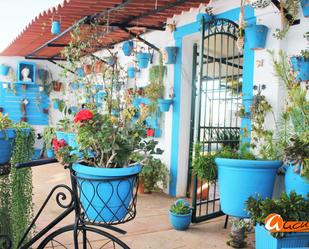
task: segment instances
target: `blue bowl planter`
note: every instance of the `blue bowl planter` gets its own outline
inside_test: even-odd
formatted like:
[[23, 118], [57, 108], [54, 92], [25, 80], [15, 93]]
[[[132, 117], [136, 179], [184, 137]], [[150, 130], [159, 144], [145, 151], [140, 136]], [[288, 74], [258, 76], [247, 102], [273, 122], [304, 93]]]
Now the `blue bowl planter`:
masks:
[[47, 149], [46, 152], [47, 158], [54, 158], [55, 157], [54, 150], [52, 149]]
[[63, 140], [61, 139], [66, 140], [64, 141], [68, 144], [69, 143], [68, 134], [67, 132], [60, 131], [56, 131], [56, 136], [57, 140]]
[[8, 130], [0, 131], [0, 165], [8, 163], [10, 161], [13, 145], [14, 140], [15, 136], [15, 132], [14, 129], [6, 129]]
[[135, 67], [128, 67], [127, 71], [128, 77], [129, 78], [134, 78], [135, 76]]
[[309, 0], [301, 0], [301, 6], [303, 11], [303, 15], [306, 17], [309, 17]]
[[268, 27], [264, 25], [251, 25], [245, 29], [247, 41], [248, 41], [249, 48], [253, 50], [257, 50], [264, 49], [265, 47], [268, 30]]
[[165, 63], [168, 64], [174, 64], [176, 61], [177, 54], [178, 48], [176, 47], [165, 47], [166, 54]]
[[9, 69], [10, 67], [6, 65], [2, 65], [4, 64], [0, 65], [0, 75], [3, 76], [7, 76], [9, 71]]
[[147, 53], [140, 52], [136, 54], [136, 57], [139, 69], [140, 68], [147, 68], [149, 63], [150, 57], [150, 55], [151, 54]]
[[61, 32], [60, 22], [58, 21], [54, 21], [52, 22], [51, 33], [55, 35], [59, 35]]
[[202, 20], [203, 18], [205, 22], [208, 22], [212, 20], [212, 16], [206, 13], [199, 13], [196, 17], [196, 21], [201, 22]]
[[285, 175], [285, 190], [288, 195], [291, 191], [295, 191], [298, 194], [304, 196], [302, 197], [306, 198], [308, 193], [309, 193], [309, 181], [308, 181], [303, 177], [300, 176], [299, 173], [295, 172], [294, 171], [295, 168], [292, 166], [288, 166], [290, 167], [287, 167]]
[[298, 72], [298, 74], [296, 78], [299, 81], [305, 81], [309, 80], [309, 59], [305, 59], [304, 57], [299, 56], [298, 56], [291, 57], [291, 63], [294, 70]]
[[125, 56], [130, 56], [133, 50], [134, 45], [133, 41], [125, 41], [122, 46], [122, 49]]
[[74, 149], [78, 148], [78, 145], [76, 139], [76, 134], [74, 133], [69, 133], [67, 134], [68, 140], [68, 145], [72, 147]]
[[183, 215], [172, 213], [170, 210], [169, 215], [169, 219], [172, 226], [175, 230], [183, 231], [187, 230], [191, 222], [192, 213], [192, 209], [191, 212], [188, 214], [183, 214]]
[[248, 213], [245, 210], [245, 203], [249, 197], [258, 194], [263, 198], [272, 197], [273, 189], [277, 170], [282, 165], [282, 161], [273, 161], [251, 160], [230, 159], [224, 158], [216, 158], [215, 160], [218, 170], [218, 177], [220, 196], [220, 202], [222, 211], [226, 214], [241, 218], [249, 217]]
[[[79, 198], [86, 215], [89, 220], [99, 222], [114, 222], [122, 220], [126, 217], [127, 214], [134, 195], [134, 177], [141, 172], [141, 165], [124, 168], [97, 168], [85, 166], [85, 165], [77, 163], [73, 165], [73, 169], [76, 173], [77, 181], [80, 194]], [[118, 178], [126, 178], [126, 180], [121, 180]]]
[[171, 99], [158, 99], [159, 108], [161, 112], [168, 112], [170, 108], [171, 104], [172, 106], [173, 100]]
[[297, 248], [301, 249], [304, 248], [308, 248], [309, 238], [309, 233], [286, 233], [286, 236], [282, 238], [275, 238], [271, 235], [269, 231], [266, 230], [264, 226], [257, 224], [255, 227], [255, 231], [256, 249], [272, 249]]

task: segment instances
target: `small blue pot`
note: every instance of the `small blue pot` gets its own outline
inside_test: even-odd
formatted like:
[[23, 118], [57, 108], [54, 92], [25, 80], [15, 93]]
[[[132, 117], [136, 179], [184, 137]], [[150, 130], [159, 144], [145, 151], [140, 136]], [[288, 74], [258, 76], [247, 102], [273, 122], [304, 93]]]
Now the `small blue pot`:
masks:
[[54, 150], [52, 149], [47, 149], [46, 152], [47, 158], [54, 158], [55, 157]]
[[138, 108], [140, 104], [140, 98], [134, 98], [132, 103], [133, 107]]
[[264, 25], [251, 25], [245, 29], [246, 37], [246, 39], [248, 43], [249, 48], [253, 50], [257, 50], [264, 49], [265, 47], [268, 30], [268, 27]]
[[55, 35], [59, 35], [61, 33], [61, 29], [60, 22], [58, 21], [54, 21], [52, 22], [51, 33]]
[[303, 15], [306, 17], [309, 17], [309, 0], [301, 0], [301, 6], [303, 11]]
[[128, 67], [127, 71], [128, 77], [129, 78], [134, 78], [135, 76], [135, 67]]
[[11, 129], [11, 128], [4, 131], [0, 131], [0, 165], [8, 163], [10, 160], [12, 152], [14, 139], [15, 137], [15, 133], [14, 129]]
[[192, 209], [189, 214], [185, 214], [183, 215], [172, 213], [170, 210], [169, 215], [169, 219], [172, 226], [175, 230], [178, 230], [182, 231], [187, 230], [191, 222], [192, 214]]
[[70, 84], [70, 88], [73, 90], [78, 90], [79, 88], [79, 83], [73, 82], [75, 83], [72, 83]]
[[77, 75], [80, 77], [84, 77], [85, 73], [84, 75], [84, 71], [82, 67], [78, 67], [76, 70]]
[[166, 64], [174, 64], [176, 62], [178, 47], [165, 47], [165, 49], [167, 57], [165, 61]]
[[172, 106], [173, 100], [171, 99], [158, 99], [159, 107], [160, 111], [163, 112], [168, 112], [170, 108], [171, 104]]
[[60, 131], [56, 131], [56, 136], [57, 140], [63, 140], [61, 139], [66, 140], [64, 141], [68, 144], [69, 143], [68, 138], [68, 133], [66, 132]]
[[[99, 222], [113, 222], [122, 220], [126, 217], [128, 210], [133, 198], [134, 191], [133, 181], [135, 176], [140, 173], [141, 169], [140, 165], [124, 168], [104, 168], [90, 167], [77, 163], [73, 165], [73, 169], [76, 173], [78, 185], [80, 192], [79, 198], [86, 215], [89, 220]], [[119, 184], [121, 176], [128, 179], [127, 181], [123, 181]]]
[[130, 56], [133, 50], [134, 45], [133, 41], [125, 41], [122, 46], [122, 49], [125, 56]]
[[226, 214], [241, 218], [245, 218], [249, 217], [248, 213], [245, 210], [245, 203], [249, 197], [258, 194], [264, 199], [267, 197], [272, 197], [273, 189], [276, 175], [278, 168], [282, 166], [282, 161], [273, 161], [251, 160], [230, 159], [224, 158], [216, 158], [215, 160], [218, 170], [218, 177], [220, 196], [220, 202], [222, 211]]
[[53, 108], [55, 109], [59, 109], [59, 105], [58, 101], [53, 101]]
[[3, 76], [7, 76], [9, 71], [9, 66], [4, 65], [0, 65], [0, 75]]
[[199, 13], [196, 17], [196, 21], [201, 22], [202, 20], [203, 18], [204, 20], [204, 22], [208, 22], [212, 20], [212, 18], [209, 14], [205, 13]]
[[308, 193], [309, 193], [309, 181], [299, 175], [299, 173], [295, 172], [294, 171], [295, 168], [293, 168], [298, 166], [290, 166], [286, 168], [285, 179], [285, 190], [288, 195], [291, 191], [295, 191], [297, 194], [301, 195], [306, 198]]
[[147, 68], [149, 63], [150, 57], [150, 53], [144, 53], [140, 52], [136, 54], [136, 57], [139, 69], [140, 68]]
[[298, 74], [296, 78], [299, 81], [308, 81], [309, 79], [309, 60], [304, 58], [304, 57], [299, 56], [297, 57], [291, 57], [291, 63], [294, 70], [298, 72]]
[[107, 60], [107, 64], [110, 66], [113, 66], [114, 65], [116, 61], [115, 57], [111, 57], [113, 56], [109, 57], [105, 60]]
[[271, 235], [269, 231], [266, 230], [264, 226], [257, 224], [255, 227], [255, 233], [256, 249], [286, 249], [288, 248], [293, 249], [297, 249], [308, 248], [309, 238], [309, 233], [286, 233], [284, 238], [275, 238]]
[[78, 145], [76, 139], [76, 134], [74, 133], [67, 133], [68, 141], [68, 145], [70, 146], [74, 149], [78, 148]]
[[158, 124], [157, 119], [156, 117], [147, 117], [145, 121], [147, 127], [149, 127], [154, 129], [158, 128]]
[[32, 155], [32, 160], [37, 160], [41, 158], [41, 151], [43, 151], [39, 148], [35, 148], [34, 153], [33, 157]]

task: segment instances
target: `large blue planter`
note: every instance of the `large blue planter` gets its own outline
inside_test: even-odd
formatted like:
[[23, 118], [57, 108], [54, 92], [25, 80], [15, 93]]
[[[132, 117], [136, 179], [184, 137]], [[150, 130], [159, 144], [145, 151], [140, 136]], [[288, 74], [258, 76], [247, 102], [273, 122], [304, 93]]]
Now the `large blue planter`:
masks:
[[208, 15], [210, 14], [204, 13], [199, 13], [196, 17], [196, 21], [201, 22], [202, 19], [204, 19], [204, 22], [208, 22], [212, 20], [212, 16]]
[[301, 6], [303, 11], [303, 15], [306, 17], [309, 17], [309, 0], [301, 0]]
[[68, 134], [67, 132], [60, 131], [56, 131], [56, 137], [58, 141], [64, 139], [67, 144], [69, 143]]
[[288, 166], [290, 167], [287, 167], [285, 175], [285, 190], [288, 195], [291, 191], [295, 191], [297, 194], [301, 195], [306, 198], [308, 193], [309, 193], [309, 181], [303, 177], [300, 176], [299, 173], [295, 172], [294, 171], [295, 168], [292, 166]]
[[309, 233], [286, 233], [286, 235], [284, 238], [280, 238], [278, 239], [271, 236], [270, 232], [266, 230], [264, 226], [260, 225], [256, 225], [255, 227], [255, 231], [256, 249], [270, 249], [299, 248], [308, 248], [309, 238]]
[[122, 49], [125, 56], [130, 56], [133, 50], [134, 45], [133, 41], [125, 41], [122, 46]]
[[[134, 192], [133, 186], [134, 178], [141, 170], [141, 166], [137, 165], [132, 167], [122, 168], [95, 168], [76, 163], [73, 165], [73, 169], [76, 173], [78, 185], [80, 192], [80, 201], [86, 215], [89, 220], [99, 222], [113, 222], [122, 220], [126, 217], [128, 210], [133, 198]], [[127, 180], [118, 180], [123, 177]]]
[[264, 49], [265, 47], [268, 30], [268, 29], [269, 28], [264, 25], [251, 25], [245, 29], [246, 34], [246, 38], [250, 49], [255, 50]]
[[165, 63], [168, 64], [174, 64], [176, 61], [177, 54], [178, 48], [176, 47], [165, 47], [166, 54], [166, 58]]
[[12, 152], [14, 139], [15, 137], [15, 133], [14, 129], [8, 129], [4, 131], [0, 131], [0, 165], [8, 163], [10, 160]]
[[296, 79], [301, 81], [305, 81], [309, 80], [309, 59], [305, 59], [304, 57], [298, 56], [296, 57], [291, 57], [291, 63], [294, 70], [298, 72], [297, 78]]
[[182, 231], [187, 230], [191, 222], [192, 213], [192, 209], [189, 214], [185, 214], [183, 215], [172, 213], [170, 210], [169, 215], [169, 219], [172, 226], [175, 230], [179, 230]]
[[76, 139], [76, 134], [74, 133], [67, 133], [68, 141], [68, 145], [70, 146], [74, 149], [78, 148], [78, 145]]
[[55, 157], [54, 150], [52, 149], [47, 149], [46, 152], [47, 157], [50, 158], [54, 158]]
[[220, 196], [220, 202], [222, 211], [229, 215], [241, 218], [249, 217], [248, 213], [245, 210], [245, 203], [249, 197], [258, 194], [263, 198], [272, 197], [273, 189], [277, 170], [282, 165], [282, 161], [273, 161], [251, 160], [230, 159], [224, 158], [216, 158], [215, 160], [218, 170], [218, 177]]
[[0, 75], [3, 76], [7, 76], [9, 71], [9, 66], [3, 65], [4, 64], [0, 65]]
[[141, 52], [137, 53], [136, 57], [139, 69], [140, 68], [147, 68], [148, 66], [148, 65], [150, 58], [150, 54], [148, 53], [144, 53]]
[[52, 22], [51, 33], [55, 35], [59, 35], [61, 32], [60, 22], [58, 21], [54, 21]]
[[170, 108], [170, 106], [173, 102], [173, 100], [171, 99], [158, 99], [159, 108], [161, 112], [168, 112]]
[[135, 67], [128, 67], [127, 71], [128, 77], [129, 78], [134, 78], [135, 76]]

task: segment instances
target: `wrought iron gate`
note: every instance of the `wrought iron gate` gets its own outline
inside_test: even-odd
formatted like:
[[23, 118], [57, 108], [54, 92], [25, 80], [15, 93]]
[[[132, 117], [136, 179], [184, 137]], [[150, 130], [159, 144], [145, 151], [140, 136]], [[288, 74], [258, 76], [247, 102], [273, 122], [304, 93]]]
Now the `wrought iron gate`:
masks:
[[[237, 44], [237, 39], [238, 25], [230, 20], [224, 19], [215, 19], [206, 23], [201, 23], [201, 37], [199, 45], [194, 45], [193, 52], [194, 56], [193, 61], [193, 82], [191, 119], [190, 150], [191, 154], [189, 164], [190, 167], [193, 153], [194, 144], [198, 142], [202, 145], [203, 153], [210, 153], [219, 149], [226, 145], [234, 146], [238, 146], [239, 142], [239, 133], [240, 121], [235, 114], [238, 110], [241, 104], [243, 54], [238, 51]], [[192, 197], [193, 215], [192, 222], [199, 222], [223, 215], [223, 213], [220, 208], [220, 198], [217, 183], [211, 184], [203, 181], [194, 177], [189, 174], [189, 179], [193, 179]]]

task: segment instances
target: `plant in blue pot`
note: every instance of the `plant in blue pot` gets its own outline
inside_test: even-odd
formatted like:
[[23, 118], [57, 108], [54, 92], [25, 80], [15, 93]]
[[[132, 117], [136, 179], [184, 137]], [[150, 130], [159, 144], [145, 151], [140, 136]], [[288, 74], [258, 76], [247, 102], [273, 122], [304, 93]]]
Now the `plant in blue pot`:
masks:
[[55, 128], [50, 126], [46, 126], [43, 130], [43, 147], [46, 153], [46, 156], [49, 158], [54, 158], [55, 156], [54, 151], [52, 146], [53, 140], [56, 137]]
[[249, 48], [253, 50], [260, 50], [265, 48], [266, 40], [268, 31], [268, 27], [264, 25], [251, 24], [253, 25], [249, 25], [245, 30], [245, 34], [246, 40], [248, 43]]
[[7, 76], [9, 72], [10, 67], [8, 65], [4, 64], [0, 64], [0, 75], [3, 76]]
[[71, 121], [68, 117], [64, 117], [64, 118], [58, 121], [57, 126], [56, 133], [56, 137], [58, 140], [62, 140], [63, 139], [67, 144], [69, 143], [69, 139], [68, 135], [72, 130], [72, 125]]
[[301, 50], [300, 55], [292, 56], [290, 60], [291, 60], [291, 63], [294, 70], [297, 74], [296, 79], [299, 81], [308, 81], [309, 79], [309, 49], [304, 49], [306, 50]]
[[9, 118], [7, 114], [2, 114], [2, 112], [0, 112], [0, 166], [9, 162], [11, 157], [13, 147], [13, 143], [15, 136], [15, 132], [13, 128], [13, 124], [11, 120]]
[[130, 56], [133, 50], [134, 46], [134, 45], [133, 41], [125, 41], [122, 46], [122, 49], [125, 56]]
[[182, 199], [178, 199], [171, 207], [169, 213], [169, 219], [172, 226], [175, 230], [183, 231], [187, 230], [191, 222], [192, 214], [192, 210], [189, 204], [186, 200]]
[[135, 77], [136, 71], [135, 67], [134, 66], [130, 66], [129, 68], [128, 66], [127, 72], [128, 78], [132, 79], [133, 78]]
[[303, 11], [303, 15], [306, 17], [309, 17], [309, 0], [301, 0], [300, 3], [301, 1], [301, 6]]
[[148, 52], [145, 52], [141, 51], [136, 53], [136, 58], [139, 69], [140, 68], [144, 69], [148, 67], [151, 56], [152, 55]]

